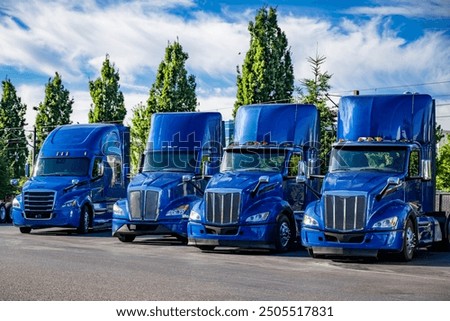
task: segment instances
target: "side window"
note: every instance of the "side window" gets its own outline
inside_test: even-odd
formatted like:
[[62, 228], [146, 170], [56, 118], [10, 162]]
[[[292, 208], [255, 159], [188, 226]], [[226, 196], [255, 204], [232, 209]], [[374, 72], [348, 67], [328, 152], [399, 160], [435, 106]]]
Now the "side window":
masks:
[[415, 150], [411, 152], [410, 157], [408, 173], [409, 173], [409, 177], [419, 177], [420, 173], [420, 169], [419, 164], [420, 164], [419, 160], [420, 158], [419, 151], [417, 150]]
[[114, 154], [115, 155], [119, 155], [121, 154], [120, 147], [120, 140], [118, 135], [115, 131], [111, 131], [104, 136], [102, 142], [102, 151], [104, 155], [110, 155]]
[[298, 175], [298, 165], [299, 163], [302, 159], [301, 154], [295, 153], [296, 154], [292, 154], [289, 160], [288, 165], [287, 175], [290, 177], [293, 177]]
[[100, 157], [96, 157], [94, 160], [94, 162], [92, 172], [92, 178], [96, 178], [102, 176], [103, 174], [102, 158]]
[[107, 158], [108, 167], [110, 168], [111, 172], [111, 179], [110, 186], [112, 187], [116, 185], [121, 185], [122, 183], [121, 177], [122, 173], [122, 166], [120, 157], [119, 157], [112, 155], [108, 155]]

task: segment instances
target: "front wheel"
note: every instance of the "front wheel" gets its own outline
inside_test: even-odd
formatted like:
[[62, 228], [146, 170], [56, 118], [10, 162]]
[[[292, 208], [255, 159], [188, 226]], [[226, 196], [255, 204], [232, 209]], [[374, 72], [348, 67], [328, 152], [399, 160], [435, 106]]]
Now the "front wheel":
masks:
[[31, 231], [31, 227], [20, 227], [19, 229], [21, 233], [25, 234], [29, 234]]
[[399, 258], [403, 261], [411, 261], [413, 257], [416, 250], [417, 242], [417, 236], [412, 222], [409, 218], [408, 220], [405, 227], [403, 241], [403, 248], [401, 252], [399, 254]]
[[88, 233], [90, 217], [89, 216], [89, 212], [85, 205], [81, 208], [80, 215], [80, 221], [77, 231], [80, 234], [86, 234]]
[[277, 220], [275, 245], [278, 252], [284, 252], [288, 251], [291, 247], [293, 242], [293, 238], [292, 235], [294, 234], [292, 230], [292, 226], [289, 220], [286, 215], [280, 215]]
[[208, 245], [199, 245], [197, 246], [200, 250], [205, 251], [213, 251], [215, 247], [216, 246]]
[[3, 204], [1, 205], [0, 206], [0, 223], [5, 223], [7, 220], [7, 216], [6, 209]]
[[118, 234], [118, 238], [121, 242], [130, 243], [128, 242], [133, 242], [136, 236], [134, 235], [130, 235], [124, 234], [126, 235], [121, 234]]
[[13, 222], [13, 218], [12, 203], [9, 202], [5, 204], [6, 217], [6, 221], [7, 223], [11, 223]]

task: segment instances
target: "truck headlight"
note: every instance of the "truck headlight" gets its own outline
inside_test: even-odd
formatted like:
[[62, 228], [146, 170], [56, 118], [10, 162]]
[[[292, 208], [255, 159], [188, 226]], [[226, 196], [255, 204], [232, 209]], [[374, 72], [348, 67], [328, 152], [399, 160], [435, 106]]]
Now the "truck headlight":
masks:
[[246, 219], [246, 222], [253, 223], [257, 222], [261, 222], [267, 220], [268, 216], [269, 216], [270, 212], [264, 212], [260, 213], [250, 216]]
[[124, 212], [122, 208], [115, 203], [113, 206], [113, 214], [116, 215], [124, 215]]
[[21, 207], [19, 201], [18, 202], [17, 198], [14, 198], [13, 202], [12, 203], [12, 207], [14, 208], [18, 208], [20, 209]]
[[188, 216], [184, 214], [188, 211], [189, 207], [189, 206], [187, 203], [186, 205], [182, 205], [177, 207], [177, 208], [170, 210], [167, 212], [166, 216], [183, 216], [183, 218], [188, 218]]
[[394, 217], [387, 218], [379, 221], [374, 224], [373, 224], [372, 228], [375, 229], [395, 229], [397, 226], [398, 221], [398, 217], [394, 216]]
[[64, 207], [76, 207], [77, 205], [77, 201], [75, 199], [71, 199], [73, 200], [67, 201], [61, 206]]
[[318, 227], [319, 225], [318, 221], [312, 217], [306, 214], [305, 214], [303, 218], [303, 222], [302, 222], [304, 226], [307, 226]]
[[201, 215], [197, 212], [193, 210], [191, 210], [190, 214], [189, 219], [195, 221], [200, 221], [201, 219]]

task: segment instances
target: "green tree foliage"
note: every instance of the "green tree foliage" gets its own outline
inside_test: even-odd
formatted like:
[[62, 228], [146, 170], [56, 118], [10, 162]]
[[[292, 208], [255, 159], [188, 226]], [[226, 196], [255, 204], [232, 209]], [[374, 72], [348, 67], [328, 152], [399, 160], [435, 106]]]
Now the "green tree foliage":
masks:
[[119, 80], [120, 80], [119, 72], [115, 70], [114, 65], [110, 61], [109, 56], [107, 54], [101, 70], [101, 76], [94, 81], [89, 81], [89, 88], [91, 97], [93, 101], [88, 115], [89, 123], [104, 122], [113, 122], [122, 123], [126, 115], [126, 109], [124, 103], [124, 98], [123, 94], [120, 90]]
[[25, 175], [25, 165], [28, 154], [28, 149], [24, 126], [25, 126], [25, 118], [27, 106], [21, 102], [21, 99], [17, 95], [15, 88], [9, 79], [5, 79], [2, 83], [3, 92], [0, 104], [0, 131], [1, 135], [0, 142], [0, 156], [6, 164], [7, 171], [6, 172], [10, 178], [18, 178]]
[[254, 103], [275, 102], [287, 102], [291, 101], [294, 90], [294, 78], [293, 67], [290, 50], [286, 35], [278, 26], [276, 9], [263, 7], [259, 10], [255, 18], [255, 22], [249, 22], [248, 29], [250, 33], [250, 46], [249, 50], [246, 54], [242, 68], [242, 74], [238, 66], [237, 69], [237, 99], [234, 105], [233, 118], [240, 106]]
[[188, 58], [188, 54], [184, 52], [180, 43], [177, 41], [166, 47], [164, 60], [160, 64], [157, 72], [156, 79], [150, 90], [147, 102], [149, 110], [149, 115], [158, 112], [170, 112], [195, 111], [197, 104], [197, 98], [195, 92], [196, 87], [195, 76], [187, 74], [185, 63]]
[[437, 190], [446, 191], [450, 191], [450, 138], [447, 134], [447, 142], [439, 148], [437, 160], [436, 185]]
[[318, 108], [320, 115], [320, 124], [321, 128], [320, 137], [320, 149], [319, 156], [322, 162], [321, 167], [321, 172], [325, 173], [327, 169], [327, 156], [331, 149], [331, 145], [335, 142], [336, 137], [335, 128], [335, 121], [336, 113], [331, 110], [327, 105], [327, 94], [330, 87], [329, 82], [332, 76], [326, 72], [321, 72], [321, 65], [325, 62], [326, 58], [317, 54], [315, 58], [309, 57], [308, 62], [310, 63], [313, 74], [313, 78], [309, 79], [303, 79], [301, 82], [307, 93], [303, 93], [302, 89], [299, 89], [301, 97], [301, 102], [307, 104], [313, 104]]
[[188, 54], [184, 52], [180, 43], [177, 41], [166, 47], [164, 60], [160, 64], [156, 75], [156, 79], [149, 92], [149, 97], [147, 101], [147, 105], [139, 104], [133, 109], [133, 114], [131, 130], [131, 156], [132, 172], [137, 172], [140, 156], [144, 152], [150, 128], [151, 114], [159, 112], [192, 112], [196, 110], [197, 102], [197, 98], [195, 92], [196, 87], [195, 76], [189, 75], [185, 67], [186, 60], [188, 59]]
[[140, 157], [145, 149], [150, 127], [150, 112], [148, 107], [141, 102], [132, 109], [133, 117], [131, 121], [132, 123], [130, 137], [131, 135], [131, 165], [133, 173], [137, 173], [139, 164]]
[[54, 79], [50, 78], [45, 88], [45, 96], [44, 101], [40, 103], [38, 107], [33, 108], [37, 111], [36, 120], [36, 154], [41, 147], [44, 140], [53, 129], [59, 125], [70, 124], [70, 117], [73, 110], [72, 105], [73, 107], [74, 100], [69, 98], [70, 92], [64, 88], [60, 75], [56, 71]]

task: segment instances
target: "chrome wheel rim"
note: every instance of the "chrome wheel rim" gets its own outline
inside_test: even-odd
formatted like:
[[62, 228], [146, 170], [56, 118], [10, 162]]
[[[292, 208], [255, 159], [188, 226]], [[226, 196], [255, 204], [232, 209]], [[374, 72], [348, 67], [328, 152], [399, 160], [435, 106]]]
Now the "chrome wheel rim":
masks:
[[279, 233], [280, 231], [280, 243], [283, 248], [287, 247], [291, 237], [291, 231], [288, 223], [287, 222], [283, 222], [280, 226]]
[[408, 227], [406, 231], [406, 233], [405, 238], [406, 236], [405, 244], [406, 248], [405, 250], [409, 258], [412, 258], [415, 248], [415, 234], [412, 228], [410, 227]]

